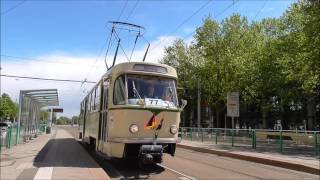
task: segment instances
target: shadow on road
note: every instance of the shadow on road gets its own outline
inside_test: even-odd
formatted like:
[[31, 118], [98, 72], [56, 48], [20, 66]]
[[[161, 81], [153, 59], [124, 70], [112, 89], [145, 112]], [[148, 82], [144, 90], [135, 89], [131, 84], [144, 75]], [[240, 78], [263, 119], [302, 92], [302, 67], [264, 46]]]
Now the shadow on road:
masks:
[[[35, 166], [41, 167], [46, 166], [57, 166], [61, 164], [64, 166], [81, 167], [94, 167], [101, 166], [110, 178], [131, 179], [147, 179], [154, 175], [162, 173], [165, 169], [161, 167], [155, 165], [146, 167], [142, 169], [138, 166], [137, 160], [127, 160], [115, 159], [107, 160], [97, 154], [93, 151], [87, 146], [82, 142], [72, 138], [62, 139], [50, 140], [37, 156], [35, 160]], [[60, 128], [65, 130], [70, 133], [73, 137], [77, 138], [78, 132], [77, 127], [67, 126], [63, 126], [58, 128]], [[83, 158], [84, 154], [94, 161], [96, 165], [90, 164], [85, 164], [81, 161], [86, 161], [88, 158]], [[56, 158], [51, 159], [46, 156], [53, 156], [57, 153]], [[78, 150], [73, 148], [78, 146]], [[81, 150], [85, 152], [80, 153]], [[62, 158], [57, 156], [61, 156], [63, 154]]]
[[139, 167], [137, 161], [138, 160], [113, 160], [113, 164], [116, 169], [121, 172], [121, 175], [126, 179], [147, 179], [151, 178], [152, 175], [161, 174], [165, 169], [159, 166], [155, 165], [149, 165], [142, 168]]
[[163, 168], [155, 165], [151, 166], [147, 166], [143, 169], [138, 166], [138, 164], [137, 160], [131, 159], [133, 160], [129, 160], [115, 159], [107, 160], [103, 158], [94, 152], [90, 150], [89, 149], [84, 143], [80, 142], [78, 143], [82, 145], [91, 156], [104, 170], [109, 176], [111, 178], [132, 179], [149, 179], [152, 175], [159, 174], [166, 170]]
[[93, 160], [79, 144], [74, 138], [63, 138], [59, 139], [52, 139], [47, 142], [47, 143], [35, 157], [33, 165], [37, 167], [72, 167], [95, 168], [99, 168], [98, 164]]

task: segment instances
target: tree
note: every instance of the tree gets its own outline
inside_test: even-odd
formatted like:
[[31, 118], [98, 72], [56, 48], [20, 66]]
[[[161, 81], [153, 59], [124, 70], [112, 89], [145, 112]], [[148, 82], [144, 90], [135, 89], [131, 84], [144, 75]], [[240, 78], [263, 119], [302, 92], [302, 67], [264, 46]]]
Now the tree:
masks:
[[[216, 21], [209, 16], [203, 19], [203, 23], [196, 31], [193, 42], [188, 45], [182, 40], [177, 40], [172, 46], [166, 47], [164, 57], [161, 62], [177, 68], [179, 79], [179, 85], [186, 89], [190, 89], [193, 97], [197, 89], [197, 82], [201, 82], [202, 97], [209, 106], [216, 111], [217, 124], [219, 128], [219, 111], [225, 111], [227, 92], [240, 91], [241, 106], [250, 106], [262, 115], [262, 128], [267, 128], [273, 124], [267, 122], [267, 117], [270, 112], [277, 112], [276, 118], [285, 119], [286, 111], [290, 111], [291, 106], [302, 104], [307, 108], [307, 115], [310, 121], [309, 128], [313, 126], [312, 119], [315, 115], [316, 106], [320, 106], [320, 35], [320, 4], [316, 1], [301, 0], [295, 3], [279, 18], [267, 18], [260, 21], [249, 23], [246, 17], [234, 14], [220, 22]], [[191, 105], [195, 105], [195, 98], [191, 98]]]
[[62, 116], [58, 118], [56, 123], [58, 124], [56, 125], [60, 125], [71, 124], [72, 120], [70, 118], [63, 116]]
[[0, 116], [1, 118], [5, 118], [9, 117], [11, 119], [16, 118], [17, 112], [17, 107], [16, 103], [13, 102], [8, 94], [5, 93], [4, 92], [0, 98]]
[[79, 117], [77, 116], [72, 116], [71, 121], [72, 124], [78, 124], [79, 122]]
[[47, 111], [41, 111], [40, 115], [41, 123], [47, 124], [46, 123], [48, 122], [49, 112]]

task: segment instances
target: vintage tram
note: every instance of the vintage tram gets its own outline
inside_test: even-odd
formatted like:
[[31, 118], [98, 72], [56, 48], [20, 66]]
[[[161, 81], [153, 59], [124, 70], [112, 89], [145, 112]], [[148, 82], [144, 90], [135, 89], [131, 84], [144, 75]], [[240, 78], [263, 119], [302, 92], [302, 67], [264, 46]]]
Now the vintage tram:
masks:
[[177, 142], [178, 142], [178, 133], [180, 118], [180, 113], [187, 102], [183, 102], [179, 107], [176, 88], [177, 74], [174, 68], [167, 65], [142, 62], [127, 62], [116, 65], [111, 68], [103, 75], [101, 79], [88, 94], [81, 103], [80, 118], [80, 133], [82, 140], [94, 150], [110, 158], [136, 158], [144, 164], [161, 162], [163, 153], [167, 153], [174, 156]]

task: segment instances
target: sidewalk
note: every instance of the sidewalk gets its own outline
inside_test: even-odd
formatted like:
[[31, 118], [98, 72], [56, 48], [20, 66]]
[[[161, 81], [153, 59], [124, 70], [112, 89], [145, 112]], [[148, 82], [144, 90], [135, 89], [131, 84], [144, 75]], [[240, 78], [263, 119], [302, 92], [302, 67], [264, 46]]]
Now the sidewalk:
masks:
[[63, 129], [58, 129], [54, 128], [51, 134], [44, 134], [33, 140], [28, 143], [21, 144], [5, 151], [1, 155], [1, 166], [0, 171], [1, 175], [0, 179], [110, 179], [103, 169], [99, 166], [75, 139]]
[[226, 148], [212, 144], [199, 142], [186, 140], [181, 140], [183, 141], [176, 146], [178, 147], [193, 150], [206, 153], [215, 154], [223, 156], [250, 161], [275, 166], [296, 170], [316, 174], [320, 174], [320, 161], [319, 157], [296, 156], [287, 155], [283, 155], [279, 153], [257, 152], [248, 151], [240, 150], [236, 148], [232, 149], [233, 148]]

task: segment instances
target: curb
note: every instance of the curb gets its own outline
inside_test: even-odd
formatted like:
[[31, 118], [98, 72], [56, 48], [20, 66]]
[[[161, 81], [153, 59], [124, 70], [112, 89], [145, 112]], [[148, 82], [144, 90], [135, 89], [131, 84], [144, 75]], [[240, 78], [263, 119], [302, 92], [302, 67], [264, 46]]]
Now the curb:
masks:
[[320, 170], [316, 168], [311, 167], [299, 164], [292, 163], [283, 161], [274, 160], [258, 157], [250, 156], [239, 154], [227, 152], [219, 150], [208, 149], [199, 147], [185, 145], [181, 144], [177, 144], [177, 147], [195, 151], [205, 153], [218, 155], [232, 158], [237, 159], [263, 164], [275, 166], [288, 169], [304, 172], [313, 174], [320, 175]]

